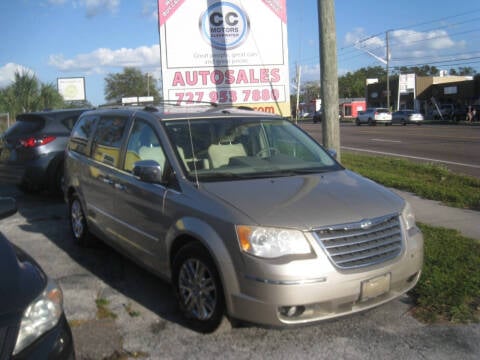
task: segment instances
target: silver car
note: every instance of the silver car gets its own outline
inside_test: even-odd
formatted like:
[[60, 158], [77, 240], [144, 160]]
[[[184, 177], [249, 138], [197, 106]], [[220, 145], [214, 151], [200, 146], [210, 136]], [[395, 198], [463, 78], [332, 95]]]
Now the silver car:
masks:
[[381, 123], [387, 126], [392, 124], [392, 114], [388, 108], [367, 108], [366, 110], [358, 112], [356, 120], [356, 125], [359, 126], [362, 124], [375, 125], [378, 123]]
[[392, 117], [392, 124], [402, 124], [400, 125], [414, 124], [421, 125], [424, 119], [423, 115], [420, 113], [410, 109], [403, 109], [405, 110], [400, 110], [393, 112]]
[[194, 329], [204, 332], [214, 331], [224, 317], [267, 325], [282, 326], [308, 323], [349, 314], [374, 307], [396, 298], [413, 288], [420, 277], [423, 260], [423, 238], [409, 204], [391, 191], [344, 168], [312, 138], [292, 123], [277, 116], [233, 108], [149, 108], [142, 109], [103, 109], [84, 113], [73, 130], [66, 153], [65, 170], [65, 193], [74, 240], [81, 244], [101, 239], [173, 285], [182, 312]]

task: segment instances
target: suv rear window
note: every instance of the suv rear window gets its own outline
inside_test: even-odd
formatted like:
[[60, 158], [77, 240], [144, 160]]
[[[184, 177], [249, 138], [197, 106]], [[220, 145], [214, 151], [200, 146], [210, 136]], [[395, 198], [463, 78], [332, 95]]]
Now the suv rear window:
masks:
[[36, 132], [40, 130], [44, 127], [45, 123], [45, 119], [42, 117], [34, 115], [24, 115], [17, 117], [17, 120], [5, 133], [6, 136], [16, 136], [30, 134]]

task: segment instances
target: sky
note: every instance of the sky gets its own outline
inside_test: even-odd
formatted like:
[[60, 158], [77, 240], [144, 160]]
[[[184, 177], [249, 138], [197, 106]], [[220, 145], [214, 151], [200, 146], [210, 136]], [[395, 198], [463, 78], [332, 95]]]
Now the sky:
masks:
[[[31, 71], [41, 82], [56, 84], [59, 77], [85, 77], [87, 100], [94, 105], [105, 103], [104, 95], [105, 77], [111, 73], [120, 73], [126, 65], [136, 67], [158, 80], [160, 76], [159, 36], [157, 21], [157, 0], [23, 0], [7, 1], [0, 2], [0, 88], [7, 86], [12, 82], [15, 71]], [[440, 69], [472, 67], [480, 74], [480, 3], [469, 0], [396, 0], [335, 0], [338, 70], [340, 75], [370, 66], [385, 66], [383, 62], [386, 58], [386, 39], [388, 34], [390, 54], [389, 67], [433, 65]], [[293, 83], [297, 66], [301, 67], [301, 82], [320, 80], [317, 0], [287, 0], [288, 42], [290, 77]], [[255, 0], [236, 0], [240, 2]]]

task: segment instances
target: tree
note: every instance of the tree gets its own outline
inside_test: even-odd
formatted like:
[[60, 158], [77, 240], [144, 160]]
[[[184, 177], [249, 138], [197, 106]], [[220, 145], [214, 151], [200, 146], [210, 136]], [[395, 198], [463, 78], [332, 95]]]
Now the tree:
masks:
[[40, 91], [40, 84], [36, 76], [28, 71], [22, 70], [21, 74], [17, 70], [14, 75], [14, 83], [10, 86], [12, 86], [13, 94], [15, 97], [15, 108], [21, 112], [28, 112], [38, 110], [37, 106], [38, 106]]
[[64, 106], [64, 101], [62, 97], [53, 84], [40, 84], [40, 93], [38, 97], [38, 107], [41, 109], [49, 109], [60, 108]]
[[29, 71], [24, 70], [20, 72], [16, 71], [14, 75], [14, 81], [8, 86], [0, 90], [0, 112], [8, 112], [11, 119], [15, 119], [17, 114], [24, 112], [28, 112], [49, 109], [61, 108], [65, 106], [63, 99], [53, 84], [47, 84], [41, 83], [35, 75]]
[[148, 73], [144, 74], [140, 70], [133, 67], [125, 67], [122, 73], [108, 74], [104, 81], [106, 82], [105, 89], [105, 98], [109, 101], [114, 101], [119, 102], [124, 97], [153, 96], [156, 101], [160, 100], [160, 96], [157, 88], [156, 87], [156, 80]]
[[405, 66], [397, 67], [393, 70], [398, 74], [403, 74], [414, 73], [418, 76], [436, 76], [439, 74], [439, 70], [437, 67], [428, 65], [424, 65], [422, 66], [417, 66], [409, 67]]
[[449, 71], [450, 76], [451, 75], [466, 76], [473, 76], [476, 74], [476, 70], [474, 68], [470, 67], [460, 67], [457, 69], [451, 68]]
[[386, 78], [386, 71], [384, 67], [378, 66], [362, 68], [354, 72], [349, 72], [342, 76], [338, 79], [339, 83], [339, 98], [348, 98], [365, 97], [366, 80], [370, 78], [375, 78], [381, 80]]
[[300, 98], [301, 102], [309, 102], [312, 100], [321, 98], [320, 97], [320, 85], [318, 81], [308, 81], [310, 82], [305, 82], [301, 87], [300, 91], [301, 95]]

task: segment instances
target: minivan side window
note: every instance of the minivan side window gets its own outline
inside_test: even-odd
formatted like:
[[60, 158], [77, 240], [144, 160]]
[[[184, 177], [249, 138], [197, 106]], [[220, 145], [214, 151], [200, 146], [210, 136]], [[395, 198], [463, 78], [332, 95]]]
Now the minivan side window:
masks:
[[94, 128], [96, 116], [85, 116], [80, 119], [78, 124], [73, 130], [70, 138], [69, 147], [70, 150], [80, 153], [84, 155], [88, 155], [88, 142]]
[[134, 124], [128, 141], [126, 155], [125, 153], [124, 169], [125, 171], [132, 172], [135, 162], [141, 160], [155, 160], [160, 166], [163, 171], [165, 168], [166, 157], [160, 143], [160, 141], [153, 128], [149, 124], [144, 121], [136, 119]]
[[122, 137], [125, 129], [126, 123], [128, 119], [125, 117], [119, 117], [116, 116], [112, 117], [103, 117], [99, 120], [94, 137], [92, 155], [94, 159], [110, 166], [118, 167]]

